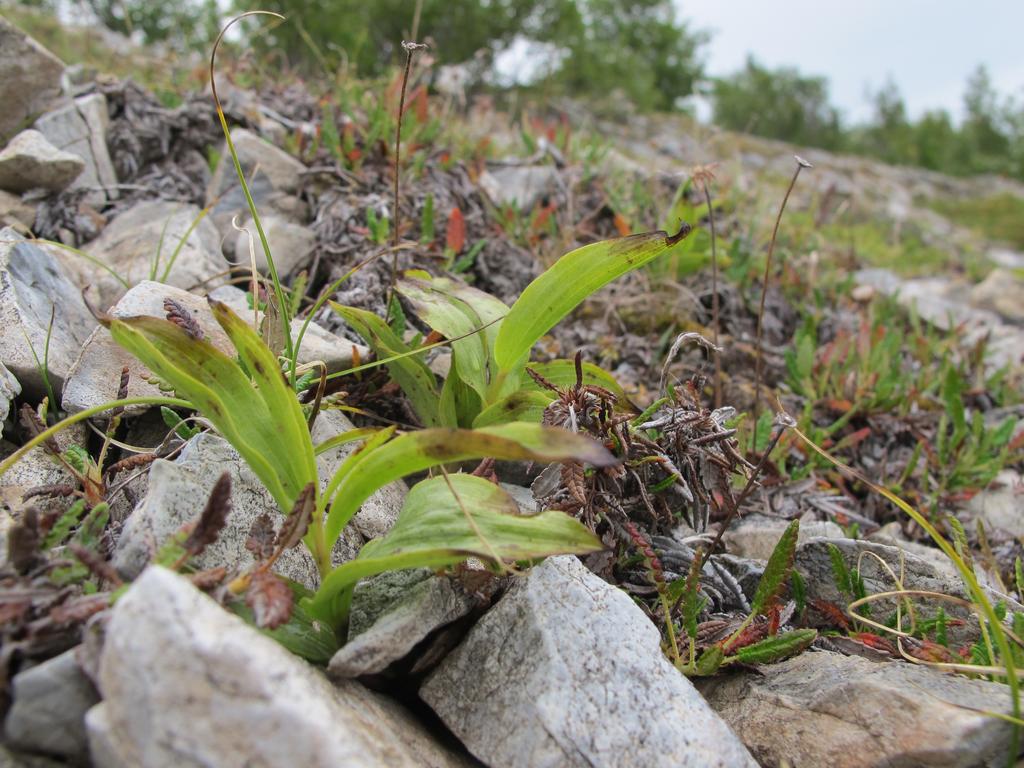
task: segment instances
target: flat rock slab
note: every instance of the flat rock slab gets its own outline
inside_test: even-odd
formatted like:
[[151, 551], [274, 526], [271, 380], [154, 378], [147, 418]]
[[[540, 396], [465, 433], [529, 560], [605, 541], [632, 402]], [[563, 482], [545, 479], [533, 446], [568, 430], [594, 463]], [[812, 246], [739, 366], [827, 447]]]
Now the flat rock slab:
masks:
[[555, 190], [559, 182], [558, 171], [552, 166], [509, 166], [487, 170], [480, 176], [480, 185], [491, 200], [500, 205], [516, 205], [521, 212], [528, 212], [548, 194]]
[[[48, 392], [37, 361], [43, 361], [49, 333], [49, 349], [48, 366], [50, 384], [58, 395], [71, 366], [96, 323], [86, 307], [77, 288], [72, 282], [58, 260], [49, 252], [28, 241], [11, 228], [0, 229], [0, 361], [17, 379], [29, 397], [39, 399]], [[53, 321], [50, 333], [51, 310]]]
[[467, 763], [437, 743], [417, 721], [397, 705], [350, 680], [333, 687], [323, 674], [200, 593], [185, 578], [155, 566], [144, 573], [114, 607], [100, 661], [99, 686], [104, 700], [86, 718], [94, 764], [99, 768], [177, 768], [217, 766], [399, 768], [447, 768]]
[[[85, 246], [84, 250], [111, 269], [131, 287], [149, 278], [182, 289], [187, 289], [211, 280], [224, 273], [228, 265], [222, 254], [218, 231], [197, 206], [163, 201], [145, 201], [137, 204], [113, 219], [98, 238]], [[125, 291], [124, 285], [109, 273], [96, 267], [89, 267], [89, 276], [82, 280], [99, 290], [101, 307], [106, 308], [114, 304]]]
[[783, 662], [759, 667], [757, 672], [745, 672], [702, 679], [696, 684], [711, 705], [739, 734], [756, 758], [764, 765], [790, 764], [794, 768], [862, 768], [866, 766], [941, 766], [948, 768], [1006, 765], [1012, 726], [984, 712], [1011, 714], [1009, 688], [1000, 684], [943, 673], [923, 666], [900, 662], [877, 663], [861, 658], [828, 652], [809, 651]]
[[37, 115], [46, 110], [61, 93], [61, 78], [65, 68], [63, 63], [53, 54], [0, 15], [0, 103], [5, 107], [0, 112], [0, 142], [4, 142]]
[[81, 174], [85, 167], [85, 162], [77, 155], [57, 149], [38, 131], [30, 129], [17, 134], [0, 153], [0, 189], [18, 193], [40, 188], [52, 192], [62, 191]]
[[76, 98], [71, 103], [44, 115], [36, 121], [35, 128], [59, 149], [78, 156], [85, 162], [85, 168], [72, 184], [73, 188], [87, 188], [94, 191], [87, 199], [98, 204], [118, 197], [118, 179], [106, 144], [106, 134], [109, 121], [106, 99], [102, 94], [96, 93]]
[[575, 557], [551, 557], [522, 577], [473, 629], [461, 645], [447, 657], [421, 688], [419, 693], [471, 752], [491, 768], [560, 766], [615, 767], [757, 766], [743, 745], [706, 703], [690, 682], [662, 655], [658, 631], [627, 595], [588, 572]]
[[[194, 561], [199, 568], [223, 566], [246, 568], [254, 562], [245, 545], [252, 523], [264, 512], [269, 513], [277, 526], [283, 517], [269, 493], [241, 457], [226, 441], [212, 434], [201, 434], [191, 440], [175, 461], [156, 460], [150, 469], [147, 493], [126, 523], [113, 559], [114, 566], [127, 577], [133, 577], [143, 570], [157, 548], [185, 524], [196, 519], [217, 479], [226, 470], [232, 477], [232, 512], [219, 538]], [[404, 499], [405, 485], [393, 482], [370, 497], [353, 519], [334, 548], [332, 559], [336, 565], [352, 559], [366, 539], [381, 535], [393, 525]], [[316, 588], [319, 579], [314, 559], [303, 545], [285, 551], [274, 566], [277, 572], [310, 588]], [[319, 442], [353, 427], [343, 414], [334, 410], [318, 418], [313, 434], [314, 441]], [[318, 455], [317, 462], [322, 485], [326, 484], [333, 473], [355, 446], [347, 445]]]

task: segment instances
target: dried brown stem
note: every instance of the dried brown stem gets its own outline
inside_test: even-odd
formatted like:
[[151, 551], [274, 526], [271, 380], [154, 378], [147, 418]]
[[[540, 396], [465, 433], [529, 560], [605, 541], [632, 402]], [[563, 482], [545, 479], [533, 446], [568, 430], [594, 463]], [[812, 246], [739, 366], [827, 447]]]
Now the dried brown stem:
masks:
[[787, 189], [775, 221], [767, 255], [757, 322], [755, 360], [755, 396], [753, 410], [754, 417], [753, 438], [753, 444], [756, 450], [758, 431], [758, 424], [760, 413], [760, 402], [763, 362], [763, 350], [762, 346], [763, 328], [763, 319], [765, 311], [766, 298], [774, 249], [781, 220], [789, 198], [801, 171], [805, 168], [812, 168], [811, 164], [798, 156], [794, 156], [797, 166]]

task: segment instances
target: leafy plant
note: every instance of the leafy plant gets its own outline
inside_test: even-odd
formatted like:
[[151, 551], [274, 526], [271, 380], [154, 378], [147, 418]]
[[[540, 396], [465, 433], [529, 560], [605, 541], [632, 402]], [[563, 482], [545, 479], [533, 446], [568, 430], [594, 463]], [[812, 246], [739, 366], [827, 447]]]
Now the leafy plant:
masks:
[[[544, 407], [554, 399], [525, 375], [531, 347], [549, 330], [589, 296], [610, 281], [657, 258], [682, 241], [692, 230], [684, 223], [674, 236], [662, 231], [593, 243], [566, 254], [527, 287], [511, 308], [490, 295], [448, 278], [435, 278], [422, 271], [410, 271], [397, 283], [397, 290], [410, 304], [414, 312], [440, 335], [452, 339], [452, 368], [440, 389], [427, 365], [411, 357], [415, 350], [395, 335], [387, 332], [382, 321], [361, 309], [332, 304], [335, 310], [360, 333], [377, 354], [384, 358], [403, 357], [388, 364], [389, 370], [408, 397], [418, 417], [425, 425], [464, 426], [503, 423], [523, 418], [538, 420]], [[621, 390], [610, 376], [589, 365], [584, 374], [598, 385]], [[569, 374], [575, 370], [573, 361], [565, 360], [548, 366], [548, 371]]]
[[[394, 428], [357, 433], [366, 443], [345, 460], [321, 492], [315, 454], [335, 445], [313, 446], [305, 412], [281, 372], [275, 356], [254, 331], [225, 305], [211, 300], [212, 312], [237, 351], [237, 363], [199, 334], [167, 320], [148, 317], [103, 319], [115, 340], [135, 355], [157, 376], [190, 401], [242, 455], [282, 510], [294, 510], [297, 500], [311, 487], [311, 510], [308, 529], [303, 538], [322, 574], [322, 587], [309, 606], [313, 616], [336, 627], [344, 621], [348, 595], [354, 582], [345, 575], [354, 572], [352, 565], [336, 575], [330, 556], [332, 546], [360, 505], [378, 488], [408, 474], [463, 460], [487, 457], [539, 461], [580, 460], [603, 466], [615, 461], [597, 442], [564, 431], [525, 423], [509, 424], [476, 430], [430, 429], [394, 436]], [[402, 563], [401, 568], [435, 564], [441, 559], [474, 555], [498, 563], [510, 553], [516, 558], [537, 557], [558, 552], [589, 551], [600, 545], [583, 526], [560, 513], [518, 518], [515, 524], [500, 525], [479, 517], [496, 508], [495, 502], [485, 505], [475, 484], [454, 478], [452, 485], [481, 503], [463, 507], [453, 494], [448, 500], [451, 518], [434, 526], [416, 551], [407, 549], [403, 558], [372, 562]], [[416, 527], [423, 514], [443, 511], [434, 507], [406, 503], [402, 530]], [[379, 553], [383, 544], [369, 551]]]

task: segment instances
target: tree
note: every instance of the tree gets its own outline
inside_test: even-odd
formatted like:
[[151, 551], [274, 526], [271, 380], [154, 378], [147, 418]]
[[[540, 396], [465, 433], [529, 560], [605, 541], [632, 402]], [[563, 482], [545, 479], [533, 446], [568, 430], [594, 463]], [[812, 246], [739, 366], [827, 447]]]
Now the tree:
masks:
[[704, 71], [699, 52], [709, 39], [706, 33], [692, 30], [677, 17], [673, 4], [667, 0], [579, 0], [574, 12], [564, 10], [559, 38], [553, 40], [564, 49], [561, 66], [551, 79], [572, 94], [605, 94], [614, 89], [621, 89], [641, 109], [670, 110], [678, 106], [681, 99], [693, 94], [695, 84]]
[[795, 143], [834, 149], [841, 145], [843, 136], [839, 112], [829, 103], [828, 85], [826, 78], [802, 75], [794, 68], [786, 67], [770, 70], [758, 64], [754, 57], [748, 57], [744, 69], [729, 77], [715, 79], [711, 93], [714, 121], [722, 127]]
[[1010, 173], [1009, 158], [1012, 141], [1012, 105], [1001, 103], [985, 67], [980, 65], [968, 79], [964, 96], [965, 118], [961, 128], [960, 159], [965, 167], [974, 172]]

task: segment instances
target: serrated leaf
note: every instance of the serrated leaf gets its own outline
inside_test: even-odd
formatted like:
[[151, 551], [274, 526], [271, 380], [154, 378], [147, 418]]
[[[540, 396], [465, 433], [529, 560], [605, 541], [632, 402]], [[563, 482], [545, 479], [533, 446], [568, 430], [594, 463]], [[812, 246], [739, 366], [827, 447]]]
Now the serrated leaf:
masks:
[[715, 674], [720, 668], [725, 657], [721, 646], [717, 645], [712, 645], [704, 650], [696, 660], [695, 664], [694, 673], [697, 676], [709, 676]]
[[664, 253], [681, 238], [671, 237], [663, 230], [589, 244], [566, 254], [526, 287], [502, 323], [495, 345], [495, 359], [500, 371], [512, 371], [525, 362], [533, 345], [546, 333], [588, 297], [616, 278], [653, 260]]
[[838, 591], [844, 594], [853, 594], [853, 588], [850, 571], [841, 552], [836, 545], [828, 542], [827, 547], [834, 581]]
[[729, 660], [749, 664], [766, 664], [781, 661], [803, 651], [817, 638], [817, 629], [799, 629], [769, 637], [756, 643], [740, 648]]
[[782, 534], [768, 561], [751, 605], [751, 615], [755, 616], [763, 614], [777, 597], [785, 585], [792, 571], [799, 531], [799, 520], [793, 520]]
[[58, 520], [52, 526], [42, 542], [41, 549], [47, 551], [63, 543], [68, 537], [84, 511], [86, 503], [84, 499], [78, 499], [68, 507]]
[[313, 602], [316, 615], [334, 622], [342, 618], [351, 589], [360, 578], [390, 570], [423, 567], [438, 568], [460, 562], [471, 556], [487, 559], [522, 560], [557, 554], [599, 551], [603, 546], [594, 534], [576, 520], [560, 512], [548, 511], [533, 515], [522, 515], [514, 500], [499, 486], [479, 477], [460, 474], [426, 480], [411, 488], [396, 523], [386, 535], [365, 545], [357, 558], [334, 569], [324, 580]]

